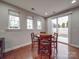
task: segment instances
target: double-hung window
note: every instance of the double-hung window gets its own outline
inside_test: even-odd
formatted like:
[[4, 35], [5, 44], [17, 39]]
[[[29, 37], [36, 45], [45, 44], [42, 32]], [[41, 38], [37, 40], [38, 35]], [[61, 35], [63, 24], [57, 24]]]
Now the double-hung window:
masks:
[[33, 21], [32, 17], [28, 16], [30, 17], [27, 17], [27, 21], [26, 19], [27, 23], [27, 29], [33, 29]]
[[40, 30], [42, 29], [42, 23], [39, 19], [37, 22], [37, 29]]
[[8, 29], [20, 29], [20, 20], [19, 13], [11, 11], [9, 11], [9, 18]]

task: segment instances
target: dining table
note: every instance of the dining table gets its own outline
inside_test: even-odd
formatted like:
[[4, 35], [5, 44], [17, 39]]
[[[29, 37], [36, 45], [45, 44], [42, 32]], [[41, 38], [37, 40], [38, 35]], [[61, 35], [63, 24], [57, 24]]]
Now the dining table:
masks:
[[53, 34], [41, 33], [43, 34], [35, 34], [34, 36], [38, 38], [40, 38], [40, 35], [52, 35], [52, 39], [54, 39], [55, 35]]

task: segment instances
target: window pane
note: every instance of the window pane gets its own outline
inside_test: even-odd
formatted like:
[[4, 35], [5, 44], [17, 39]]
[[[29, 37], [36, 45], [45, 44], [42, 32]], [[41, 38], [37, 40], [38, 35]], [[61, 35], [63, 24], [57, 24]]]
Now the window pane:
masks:
[[[64, 17], [59, 17], [58, 19], [58, 23], [60, 27], [58, 27], [58, 35], [59, 41], [63, 42], [68, 43], [68, 16], [62, 16]], [[62, 39], [62, 40], [61, 41], [61, 39]]]
[[19, 17], [18, 16], [10, 15], [9, 16], [9, 29], [20, 29], [20, 24]]
[[68, 21], [68, 16], [63, 16], [65, 17], [59, 17], [58, 20], [59, 20], [58, 23], [62, 29], [63, 28], [67, 26], [66, 25]]
[[37, 29], [42, 29], [42, 25], [41, 21], [37, 21]]
[[29, 19], [27, 19], [27, 29], [33, 29], [33, 20]]
[[51, 20], [52, 24], [52, 30], [53, 32], [57, 32], [57, 19], [53, 19]]

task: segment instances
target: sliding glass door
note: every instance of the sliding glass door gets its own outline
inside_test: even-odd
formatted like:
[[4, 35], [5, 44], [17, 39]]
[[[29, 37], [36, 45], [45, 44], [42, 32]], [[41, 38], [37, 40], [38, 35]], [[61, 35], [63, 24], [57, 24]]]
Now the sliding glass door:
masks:
[[68, 16], [62, 16], [64, 17], [59, 17], [58, 20], [58, 41], [66, 43], [68, 43]]
[[52, 33], [57, 32], [58, 32], [58, 41], [66, 43], [68, 43], [68, 16], [64, 16], [62, 17], [52, 18], [51, 20], [52, 26], [51, 24]]

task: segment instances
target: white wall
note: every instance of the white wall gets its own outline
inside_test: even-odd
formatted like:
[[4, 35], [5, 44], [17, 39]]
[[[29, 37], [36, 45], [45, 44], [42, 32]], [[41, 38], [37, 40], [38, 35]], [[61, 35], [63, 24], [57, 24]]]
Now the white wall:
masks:
[[47, 32], [51, 34], [52, 32], [52, 26], [51, 19], [48, 19], [47, 22]]
[[79, 47], [79, 8], [77, 9], [76, 9], [72, 11], [71, 22], [71, 44], [74, 46]]
[[[69, 26], [68, 31], [69, 43], [71, 45], [79, 48], [79, 8], [75, 9], [69, 12], [71, 13], [71, 12], [73, 13], [68, 15], [69, 17], [69, 21], [68, 28]], [[48, 18], [47, 23], [48, 30], [46, 31], [51, 32], [51, 28], [50, 24], [51, 26], [51, 22]], [[65, 15], [66, 14], [61, 14], [61, 15], [54, 16], [54, 18]], [[69, 13], [65, 13], [67, 14]]]
[[[13, 6], [11, 6], [7, 4], [0, 2], [0, 37], [5, 37], [5, 50], [8, 51], [12, 49], [14, 49], [21, 46], [26, 45], [31, 43], [31, 39], [30, 34], [32, 32], [36, 32], [36, 33], [40, 31], [45, 31], [45, 21], [43, 17], [37, 15], [27, 11], [25, 11], [21, 9], [17, 8]], [[15, 11], [19, 11], [20, 13], [20, 17], [21, 29], [19, 30], [11, 30], [13, 31], [8, 30], [8, 9], [14, 10]], [[28, 16], [33, 16], [34, 18], [34, 29], [32, 30], [27, 30], [26, 27], [26, 17]], [[36, 21], [37, 19], [41, 19], [42, 23], [42, 30], [37, 30], [36, 27]]]

